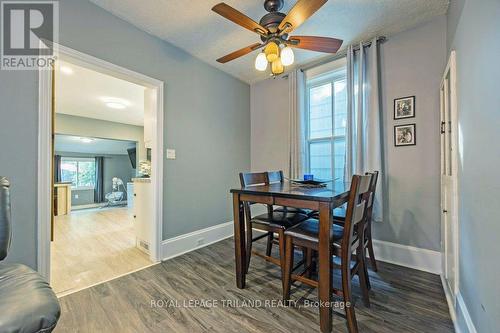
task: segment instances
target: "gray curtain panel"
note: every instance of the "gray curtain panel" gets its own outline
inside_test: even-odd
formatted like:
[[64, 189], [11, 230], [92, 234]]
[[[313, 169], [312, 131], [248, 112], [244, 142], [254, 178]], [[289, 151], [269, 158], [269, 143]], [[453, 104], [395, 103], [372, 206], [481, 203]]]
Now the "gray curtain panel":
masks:
[[306, 86], [304, 73], [299, 69], [290, 72], [288, 80], [289, 82], [289, 162], [289, 175], [290, 179], [297, 179], [302, 178], [306, 167], [305, 166], [306, 157], [305, 159], [305, 106], [305, 100]]
[[353, 174], [361, 174], [372, 171], [380, 171], [375, 198], [373, 217], [374, 221], [381, 221], [383, 216], [383, 186], [384, 182], [383, 161], [382, 120], [380, 100], [378, 45], [376, 37], [369, 47], [364, 47], [361, 42], [359, 50], [354, 51], [352, 46], [349, 46], [347, 54], [348, 116], [347, 136], [346, 149], [346, 179], [350, 179]]
[[95, 176], [96, 182], [94, 190], [94, 202], [96, 203], [100, 203], [104, 201], [104, 171], [103, 173], [104, 165], [104, 157], [100, 156], [96, 157], [95, 158], [95, 162], [96, 166], [95, 170], [96, 174]]
[[61, 171], [61, 156], [59, 155], [55, 155], [54, 158], [54, 166], [53, 170], [54, 174], [54, 182], [56, 183], [61, 182], [62, 178]]

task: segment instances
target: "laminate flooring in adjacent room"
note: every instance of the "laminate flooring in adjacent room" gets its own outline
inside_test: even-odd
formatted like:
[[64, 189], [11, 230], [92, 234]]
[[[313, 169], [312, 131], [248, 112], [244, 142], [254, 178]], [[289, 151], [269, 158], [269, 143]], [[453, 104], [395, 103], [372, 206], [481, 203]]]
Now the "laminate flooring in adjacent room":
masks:
[[54, 223], [54, 240], [51, 244], [51, 284], [57, 295], [60, 296], [102, 282], [147, 266], [151, 264], [148, 255], [135, 247], [135, 238], [132, 213], [125, 206], [115, 208], [109, 208], [75, 211], [70, 214], [56, 217]]
[[[319, 332], [319, 322], [318, 307], [306, 305], [306, 301], [317, 301], [317, 290], [297, 283], [292, 288], [291, 299], [299, 301], [297, 307], [283, 308], [277, 303], [265, 303], [265, 299], [279, 302], [283, 296], [279, 268], [257, 257], [252, 258], [246, 288], [241, 290], [236, 287], [234, 269], [234, 244], [231, 238], [108, 282], [61, 298], [62, 315], [55, 332], [105, 332], [109, 333], [144, 332], [185, 332], [190, 333], [213, 332], [301, 332]], [[372, 288], [370, 292], [371, 308], [364, 307], [361, 301], [357, 280], [352, 281], [356, 301], [356, 312], [360, 333], [367, 332], [393, 333], [414, 332], [453, 333], [453, 326], [439, 276], [395, 265], [379, 262], [379, 272], [369, 272]], [[333, 315], [333, 332], [347, 332], [345, 320], [339, 316]], [[337, 285], [341, 277], [336, 273], [333, 279]], [[263, 250], [263, 244], [256, 244], [256, 248]], [[261, 299], [261, 305], [250, 302]]]

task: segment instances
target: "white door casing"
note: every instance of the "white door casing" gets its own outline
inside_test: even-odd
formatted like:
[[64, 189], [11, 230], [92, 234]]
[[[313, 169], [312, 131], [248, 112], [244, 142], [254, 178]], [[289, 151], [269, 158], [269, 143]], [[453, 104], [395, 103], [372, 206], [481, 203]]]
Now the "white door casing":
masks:
[[459, 233], [458, 206], [459, 202], [458, 163], [458, 121], [457, 102], [456, 79], [456, 53], [452, 50], [440, 87], [441, 153], [441, 232], [442, 255], [442, 272], [446, 290], [451, 297], [453, 308], [455, 307], [459, 283], [459, 269], [458, 265], [459, 251]]
[[[98, 71], [142, 85], [155, 92], [156, 97], [152, 106], [151, 121], [152, 126], [151, 130], [152, 166], [151, 182], [153, 187], [153, 224], [150, 248], [150, 258], [154, 263], [161, 260], [161, 252], [163, 217], [163, 176], [164, 102], [164, 82], [69, 48], [59, 44], [57, 45], [58, 55], [73, 62]], [[37, 230], [37, 267], [40, 274], [50, 281], [50, 240], [51, 198], [50, 193], [52, 156], [51, 158], [52, 112], [52, 71], [40, 69], [39, 74], [39, 110], [38, 133], [38, 175]]]

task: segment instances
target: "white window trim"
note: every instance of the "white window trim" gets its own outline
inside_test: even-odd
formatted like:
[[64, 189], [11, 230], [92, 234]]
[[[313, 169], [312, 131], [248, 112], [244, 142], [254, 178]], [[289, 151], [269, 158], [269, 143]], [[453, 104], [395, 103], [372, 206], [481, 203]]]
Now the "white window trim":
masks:
[[[306, 83], [306, 91], [305, 95], [306, 109], [305, 125], [306, 131], [306, 143], [305, 147], [306, 153], [306, 168], [308, 173], [311, 173], [310, 158], [310, 147], [311, 143], [320, 142], [331, 142], [331, 175], [332, 181], [335, 177], [334, 144], [336, 140], [345, 139], [347, 135], [333, 135], [335, 127], [335, 105], [334, 82], [344, 79], [347, 80], [347, 75], [346, 68], [343, 67], [334, 71], [322, 74], [310, 79]], [[327, 84], [327, 83], [331, 83], [332, 115], [332, 136], [310, 139], [310, 133], [310, 93], [310, 89], [317, 87]]]

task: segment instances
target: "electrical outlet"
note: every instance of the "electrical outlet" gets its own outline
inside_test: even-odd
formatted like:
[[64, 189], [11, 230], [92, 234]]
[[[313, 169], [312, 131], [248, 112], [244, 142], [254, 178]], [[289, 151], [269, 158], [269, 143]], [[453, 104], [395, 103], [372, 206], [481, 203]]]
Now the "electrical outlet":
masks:
[[176, 159], [176, 153], [175, 149], [166, 149], [166, 158], [168, 159], [172, 159], [172, 160]]
[[78, 193], [77, 195], [76, 193], [74, 196], [75, 199], [78, 199], [79, 197]]
[[197, 245], [199, 246], [204, 244], [205, 240], [204, 238], [199, 238], [197, 241]]

